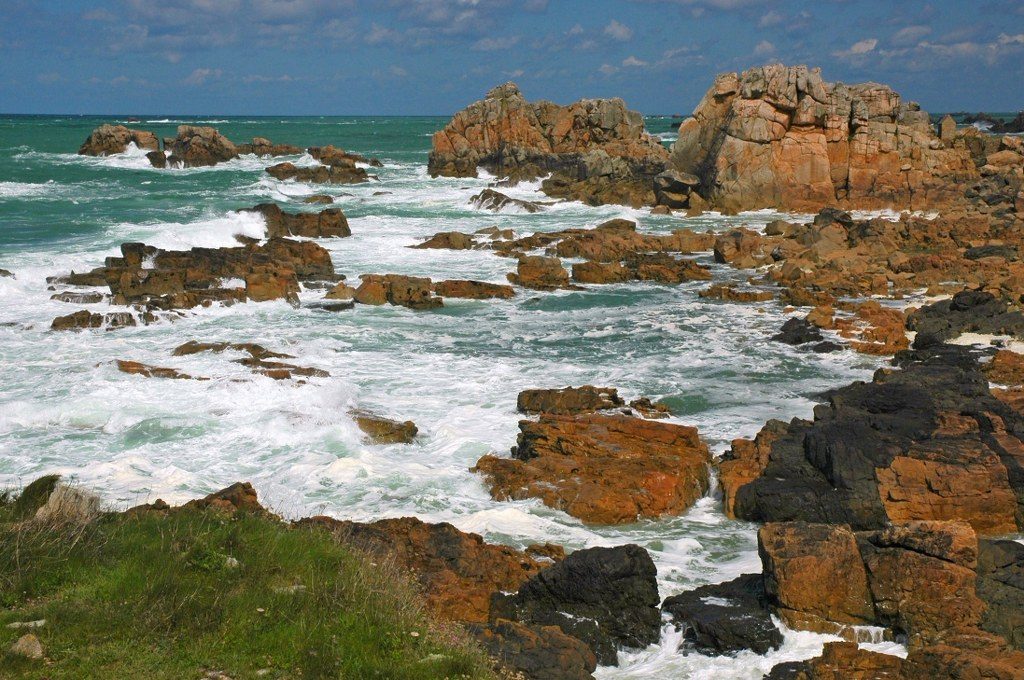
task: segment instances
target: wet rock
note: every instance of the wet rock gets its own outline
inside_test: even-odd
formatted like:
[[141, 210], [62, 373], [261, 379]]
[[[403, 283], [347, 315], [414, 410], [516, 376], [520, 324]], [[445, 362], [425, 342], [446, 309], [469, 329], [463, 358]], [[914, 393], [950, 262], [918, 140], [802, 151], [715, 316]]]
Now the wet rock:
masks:
[[416, 425], [411, 421], [400, 422], [379, 416], [363, 410], [356, 410], [351, 412], [359, 429], [365, 433], [370, 441], [377, 444], [408, 444], [413, 442], [418, 432]]
[[391, 558], [415, 576], [430, 608], [448, 620], [484, 623], [489, 619], [491, 593], [514, 591], [549, 563], [507, 546], [487, 543], [479, 535], [460, 531], [448, 523], [426, 523], [414, 517], [381, 520], [369, 523], [342, 521], [317, 516], [300, 522], [323, 525], [334, 529], [347, 541], [372, 554]]
[[[232, 360], [249, 368], [255, 373], [276, 380], [291, 380], [296, 378], [317, 377], [323, 378], [330, 377], [329, 372], [316, 368], [299, 366], [284, 362], [270, 361], [253, 357]], [[300, 385], [304, 382], [300, 380]]]
[[78, 150], [78, 155], [104, 156], [122, 153], [126, 150], [129, 144], [133, 144], [140, 149], [151, 151], [159, 151], [159, 141], [153, 133], [148, 131], [130, 129], [122, 125], [114, 125], [104, 124], [93, 130], [89, 136]]
[[766, 291], [740, 289], [733, 285], [719, 284], [715, 284], [698, 292], [699, 297], [707, 299], [715, 299], [732, 302], [759, 302], [773, 299], [774, 295], [770, 292]]
[[337, 312], [350, 310], [354, 308], [355, 304], [353, 300], [340, 300], [338, 301], [323, 301], [315, 302], [305, 305], [309, 308], [330, 312]]
[[293, 358], [292, 355], [271, 351], [260, 345], [253, 343], [205, 342], [191, 340], [173, 349], [172, 356], [186, 356], [204, 352], [220, 353], [228, 350], [248, 353], [252, 358], [262, 360], [278, 358]]
[[298, 155], [303, 153], [303, 149], [294, 145], [284, 144], [276, 144], [265, 138], [261, 137], [254, 137], [250, 143], [237, 145], [236, 150], [239, 155], [252, 154], [263, 157], [269, 156]]
[[704, 586], [667, 598], [662, 605], [662, 612], [671, 616], [677, 626], [684, 627], [686, 638], [698, 652], [709, 654], [733, 654], [749, 649], [760, 655], [781, 647], [783, 635], [771, 620], [761, 574], [749, 574], [721, 584]]
[[999, 534], [1017, 530], [1024, 494], [1024, 449], [1022, 416], [992, 395], [976, 358], [965, 347], [943, 346], [929, 354], [903, 354], [900, 370], [879, 370], [871, 383], [857, 383], [828, 393], [828, 403], [815, 407], [814, 422], [796, 420], [764, 437], [754, 447], [733, 447], [730, 473], [722, 478], [736, 517], [756, 521], [802, 520], [852, 525], [856, 529], [876, 529], [893, 522], [916, 520], [965, 520], [981, 534]]
[[667, 404], [660, 402], [652, 402], [650, 398], [646, 397], [640, 397], [629, 402], [629, 406], [646, 418], [659, 419], [671, 416], [671, 410]]
[[146, 365], [139, 362], [127, 360], [116, 360], [117, 367], [122, 372], [134, 375], [140, 375], [146, 377], [154, 377], [176, 379], [194, 379], [190, 375], [180, 372], [176, 369]]
[[66, 291], [53, 294], [50, 299], [75, 304], [92, 304], [102, 302], [106, 297], [103, 293], [95, 292], [77, 292]]
[[509, 670], [531, 680], [592, 680], [597, 661], [593, 651], [584, 643], [555, 626], [526, 625], [504, 619], [499, 619], [486, 626], [471, 626], [470, 631], [484, 650]]
[[558, 389], [529, 389], [520, 392], [517, 399], [517, 410], [523, 413], [576, 414], [587, 413], [623, 407], [625, 403], [618, 395], [615, 388], [602, 388], [585, 385], [577, 388], [569, 387]]
[[0, 269], [0, 278], [16, 278], [14, 274], [8, 270], [4, 269]]
[[161, 169], [165, 169], [168, 164], [168, 159], [164, 151], [155, 150], [147, 153], [146, 157], [149, 161], [152, 167]]
[[572, 267], [572, 280], [584, 284], [606, 284], [626, 282], [633, 278], [633, 273], [626, 266], [619, 262], [599, 262], [588, 261], [580, 263], [575, 263]]
[[139, 325], [134, 315], [124, 312], [106, 313], [108, 314], [91, 313], [86, 310], [81, 310], [73, 313], [55, 318], [51, 325], [51, 330], [75, 330], [104, 328], [108, 330]]
[[507, 275], [509, 282], [529, 289], [548, 291], [560, 288], [570, 288], [569, 275], [558, 258], [539, 256], [524, 256], [519, 259], [516, 273]]
[[291, 214], [285, 212], [275, 204], [260, 204], [250, 210], [262, 215], [266, 221], [268, 238], [276, 238], [290, 236], [313, 238], [346, 237], [352, 234], [344, 213], [340, 209], [332, 208], [316, 213], [305, 213]]
[[518, 199], [514, 199], [492, 189], [486, 189], [469, 199], [472, 206], [482, 210], [489, 210], [493, 212], [516, 212], [535, 213], [541, 210], [541, 206], [535, 203]]
[[979, 260], [990, 257], [996, 257], [1008, 260], [1012, 260], [1017, 258], [1017, 247], [1001, 245], [984, 245], [968, 248], [964, 253], [964, 257], [969, 260]]
[[371, 177], [364, 169], [353, 166], [343, 165], [324, 165], [309, 167], [298, 167], [288, 161], [268, 167], [265, 171], [276, 179], [283, 180], [293, 179], [300, 182], [319, 184], [354, 184], [368, 182]]
[[332, 196], [324, 194], [315, 194], [305, 198], [302, 203], [311, 204], [330, 204], [334, 203], [334, 199]]
[[754, 231], [744, 228], [732, 230], [716, 238], [713, 247], [713, 253], [715, 261], [721, 263], [729, 263], [741, 268], [753, 268], [773, 261], [772, 254], [775, 244]]
[[273, 517], [271, 513], [259, 503], [256, 491], [249, 482], [236, 482], [225, 488], [198, 499], [187, 502], [182, 507], [186, 509], [206, 511], [207, 510], [230, 514], [241, 513], [246, 513]]
[[452, 231], [454, 232], [439, 232], [425, 242], [409, 247], [419, 249], [439, 249], [462, 250], [473, 249], [478, 247], [478, 245], [471, 235]]
[[519, 421], [520, 434], [510, 460], [488, 455], [479, 460], [474, 470], [483, 474], [492, 495], [496, 500], [538, 498], [547, 505], [594, 524], [619, 524], [683, 512], [708, 491], [710, 457], [695, 428], [626, 416], [591, 413], [571, 416], [542, 414], [539, 421]]
[[654, 179], [654, 188], [657, 204], [672, 209], [683, 209], [689, 207], [689, 196], [700, 184], [699, 178], [695, 175], [674, 170], [668, 170], [657, 175]]
[[820, 330], [805, 319], [797, 318], [790, 318], [783, 325], [780, 333], [771, 337], [773, 341], [780, 342], [791, 345], [800, 345], [812, 342], [822, 342], [824, 338]]
[[1001, 335], [1011, 335], [1024, 339], [1024, 313], [1009, 310], [1006, 302], [985, 291], [973, 290], [963, 290], [948, 300], [943, 300], [921, 308], [908, 317], [907, 327], [917, 332], [914, 347], [924, 347], [953, 339], [966, 332]]
[[434, 286], [435, 292], [442, 297], [477, 299], [509, 299], [515, 296], [515, 291], [511, 286], [470, 280], [448, 280], [437, 282]]
[[775, 665], [768, 674], [764, 676], [764, 680], [836, 680], [840, 678], [847, 680], [898, 680], [905, 677], [903, 673], [903, 660], [897, 656], [860, 649], [855, 642], [826, 642], [822, 655], [806, 661], [787, 662]]
[[325, 295], [325, 299], [332, 300], [341, 300], [343, 301], [354, 300], [357, 290], [344, 282], [341, 282], [330, 289]]
[[212, 127], [202, 127], [186, 125], [180, 125], [177, 129], [177, 136], [165, 142], [165, 149], [170, 152], [167, 161], [169, 165], [179, 165], [183, 167], [194, 167], [211, 166], [235, 158], [238, 154], [237, 149], [233, 143]]
[[661, 622], [655, 565], [645, 550], [635, 544], [611, 548], [593, 548], [575, 551], [560, 562], [543, 570], [528, 580], [512, 595], [496, 594], [492, 601], [491, 620], [503, 618], [527, 624], [559, 627], [563, 632], [584, 642], [592, 649], [601, 665], [617, 665], [616, 648], [642, 648], [659, 640]]
[[310, 147], [306, 150], [313, 158], [328, 166], [342, 166], [354, 167], [358, 163], [362, 163], [375, 167], [382, 167], [382, 163], [376, 159], [369, 159], [359, 154], [346, 151], [332, 145], [322, 147]]
[[365, 274], [360, 276], [361, 284], [356, 290], [355, 301], [361, 304], [376, 305], [388, 304], [397, 305], [419, 310], [431, 309], [443, 306], [442, 298], [432, 295], [432, 283], [429, 278], [415, 277], [393, 274], [382, 275]]

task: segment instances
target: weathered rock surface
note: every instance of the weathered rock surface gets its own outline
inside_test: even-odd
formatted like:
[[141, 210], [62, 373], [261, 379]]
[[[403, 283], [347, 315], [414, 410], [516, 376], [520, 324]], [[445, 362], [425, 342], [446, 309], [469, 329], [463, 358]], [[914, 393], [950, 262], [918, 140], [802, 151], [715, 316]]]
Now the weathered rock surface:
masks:
[[520, 392], [517, 398], [517, 410], [525, 414], [542, 413], [568, 415], [587, 413], [623, 407], [625, 403], [614, 388], [603, 388], [585, 385], [577, 388], [569, 387], [558, 389], [529, 389]]
[[757, 521], [801, 520], [851, 525], [856, 529], [875, 529], [893, 522], [916, 520], [964, 520], [982, 535], [1016, 531], [1021, 524], [1024, 495], [1024, 424], [1020, 414], [990, 394], [986, 377], [969, 349], [944, 345], [929, 352], [908, 353], [902, 357], [903, 369], [878, 371], [872, 383], [857, 383], [828, 393], [828, 403], [816, 407], [814, 421], [795, 420], [789, 424], [770, 422], [753, 443], [736, 443], [720, 466], [726, 511], [739, 518]]
[[297, 181], [318, 184], [354, 184], [368, 182], [371, 177], [365, 169], [350, 165], [322, 165], [307, 167], [299, 167], [289, 162], [285, 162], [268, 167], [266, 172], [277, 179], [282, 180], [293, 179]]
[[836, 203], [852, 207], [928, 209], [958, 201], [963, 193], [959, 185], [978, 176], [976, 168], [965, 148], [947, 148], [934, 134], [927, 115], [915, 103], [905, 103], [889, 87], [872, 83], [849, 85], [824, 83], [818, 70], [779, 64], [719, 75], [692, 115], [680, 127], [678, 140], [673, 144], [671, 159], [674, 169], [700, 178], [700, 194], [716, 207], [730, 212], [771, 206], [791, 210], [814, 210]]
[[104, 328], [108, 330], [139, 325], [141, 319], [144, 324], [154, 319], [151, 315], [142, 314], [139, 318], [128, 312], [99, 313], [80, 310], [73, 313], [55, 318], [51, 324], [51, 330], [76, 330]]
[[666, 169], [668, 153], [658, 140], [645, 132], [641, 114], [626, 109], [623, 100], [582, 100], [566, 107], [544, 101], [528, 103], [513, 83], [507, 83], [491, 90], [486, 97], [456, 114], [444, 129], [434, 134], [428, 168], [431, 176], [476, 177], [478, 167], [511, 180], [532, 179], [554, 173], [542, 186], [549, 195], [583, 200], [588, 203], [619, 202], [639, 205], [654, 203], [653, 178]]
[[685, 638], [698, 652], [708, 654], [732, 654], [748, 649], [762, 655], [781, 646], [783, 639], [782, 634], [772, 621], [767, 604], [762, 574], [748, 574], [722, 584], [704, 586], [667, 598], [662, 605], [662, 612], [670, 615], [677, 625], [685, 628]]
[[1009, 335], [1024, 339], [1024, 315], [1018, 310], [1009, 310], [1006, 302], [997, 298], [990, 293], [978, 290], [963, 290], [947, 300], [943, 300], [921, 308], [908, 316], [907, 327], [917, 332], [914, 347], [924, 347], [954, 339], [961, 334], [969, 332], [986, 334]]
[[261, 137], [254, 137], [250, 143], [245, 143], [236, 145], [236, 150], [238, 155], [253, 154], [259, 156], [269, 156], [298, 155], [303, 153], [303, 149], [294, 145], [284, 144], [276, 144], [265, 138]]
[[474, 470], [483, 474], [492, 496], [498, 500], [539, 498], [547, 505], [594, 524], [618, 524], [683, 512], [706, 493], [709, 484], [708, 469], [710, 459], [707, 447], [701, 442], [695, 428], [625, 416], [594, 413], [559, 415], [545, 413], [538, 421], [520, 420], [520, 436], [509, 460], [488, 454], [479, 460]]
[[508, 299], [515, 296], [515, 291], [511, 286], [470, 280], [447, 280], [434, 283], [434, 290], [439, 296], [443, 297], [474, 299]]
[[201, 498], [187, 502], [182, 507], [186, 509], [201, 510], [210, 510], [232, 514], [239, 512], [263, 515], [270, 515], [269, 511], [259, 503], [257, 494], [250, 482], [237, 482], [227, 487]]
[[512, 595], [496, 594], [492, 600], [491, 619], [508, 619], [531, 625], [556, 626], [569, 635], [585, 642], [595, 653], [601, 665], [617, 665], [616, 649], [620, 647], [643, 648], [659, 639], [661, 617], [658, 608], [660, 601], [657, 586], [655, 565], [645, 550], [634, 544], [610, 548], [592, 548], [576, 551], [560, 562], [543, 570], [528, 580]]
[[533, 202], [512, 198], [492, 189], [486, 189], [470, 198], [470, 204], [479, 209], [495, 212], [514, 212], [535, 213], [543, 209], [540, 205]]
[[329, 208], [317, 213], [306, 212], [295, 214], [285, 212], [275, 204], [260, 204], [250, 210], [264, 216], [267, 226], [267, 237], [274, 238], [293, 236], [311, 238], [346, 237], [352, 235], [345, 214], [339, 208]]
[[429, 606], [448, 620], [483, 623], [489, 620], [491, 593], [514, 591], [550, 563], [505, 546], [486, 543], [479, 535], [460, 531], [448, 523], [430, 524], [413, 517], [380, 520], [368, 523], [333, 520], [324, 516], [302, 521], [322, 524], [337, 530], [342, 537], [364, 550], [395, 559], [399, 565], [413, 573], [422, 588]]
[[436, 308], [443, 306], [443, 299], [432, 294], [432, 283], [429, 278], [415, 277], [393, 274], [380, 275], [376, 274], [365, 274], [360, 276], [361, 283], [355, 293], [355, 301], [361, 304], [376, 305], [391, 304], [419, 310]]
[[517, 273], [511, 273], [506, 276], [511, 283], [530, 289], [548, 291], [560, 288], [570, 288], [569, 274], [564, 268], [559, 258], [542, 256], [524, 256], [519, 259]]
[[592, 680], [598, 662], [595, 654], [585, 643], [565, 633], [556, 626], [544, 626], [528, 625], [504, 619], [499, 619], [487, 626], [470, 626], [469, 629], [483, 649], [493, 658], [512, 671], [532, 680]]
[[176, 369], [147, 365], [139, 362], [127, 360], [116, 360], [117, 369], [125, 373], [147, 377], [155, 377], [175, 379], [194, 379], [193, 376], [181, 372]]
[[1001, 636], [1017, 649], [1024, 650], [1024, 545], [1016, 541], [981, 539], [979, 544], [976, 589], [978, 597], [987, 604], [981, 620], [981, 627], [988, 632]]
[[362, 410], [357, 410], [350, 413], [354, 418], [359, 429], [364, 432], [371, 441], [378, 444], [413, 443], [419, 430], [413, 421], [406, 421], [402, 422], [393, 420]]
[[466, 250], [480, 247], [471, 235], [459, 232], [451, 231], [453, 232], [441, 232], [421, 243], [409, 247], [419, 249], [437, 249]]
[[177, 129], [177, 137], [165, 139], [165, 151], [170, 152], [167, 159], [168, 164], [189, 167], [211, 166], [238, 156], [238, 150], [234, 144], [212, 127], [200, 127], [181, 124]]
[[719, 284], [714, 284], [708, 288], [698, 292], [699, 297], [707, 299], [715, 299], [730, 302], [738, 302], [743, 303], [768, 301], [775, 297], [772, 292], [749, 289], [740, 289], [733, 285]]
[[130, 129], [122, 125], [114, 125], [105, 124], [93, 130], [78, 150], [78, 155], [104, 156], [123, 153], [131, 143], [140, 149], [151, 151], [159, 151], [159, 141], [153, 133], [148, 131]]

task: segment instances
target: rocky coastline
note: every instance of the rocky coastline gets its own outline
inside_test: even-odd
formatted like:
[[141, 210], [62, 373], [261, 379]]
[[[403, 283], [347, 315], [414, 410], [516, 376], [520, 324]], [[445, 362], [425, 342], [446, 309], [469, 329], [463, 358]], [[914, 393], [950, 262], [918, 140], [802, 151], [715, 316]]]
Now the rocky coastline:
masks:
[[[403, 251], [442, 260], [453, 251], [480, 250], [508, 266], [502, 282], [340, 269], [321, 241], [349, 238], [363, 226], [315, 195], [297, 214], [270, 202], [240, 209], [266, 225], [261, 238], [239, 234], [233, 247], [172, 250], [130, 241], [95, 269], [52, 276], [53, 299], [84, 308], [52, 320], [52, 331], [108, 330], [168, 322], [206, 306], [277, 302], [348, 314], [388, 304], [409, 315], [443, 314], [448, 297], [496, 306], [517, 299], [606, 289], [617, 284], [666, 286], [714, 305], [776, 305], [792, 314], [770, 339], [805, 352], [858, 352], [886, 362], [870, 380], [836, 387], [819, 396], [811, 419], [768, 420], [753, 439], [738, 439], [716, 457], [699, 431], [666, 404], [612, 387], [542, 385], [507, 396], [520, 417], [515, 443], [480, 456], [469, 472], [498, 504], [533, 501], [588, 525], [619, 526], [677, 518], [710, 494], [728, 518], [756, 524], [760, 571], [680, 593], [659, 593], [656, 565], [644, 547], [632, 543], [567, 550], [550, 542], [513, 549], [449, 525], [407, 517], [360, 522], [324, 516], [282, 520], [260, 504], [254, 488], [243, 481], [176, 509], [159, 500], [114, 515], [164, 519], [189, 510], [229, 518], [252, 516], [325, 533], [370, 560], [388, 560], [415, 582], [427, 610], [469, 634], [490, 657], [494, 672], [536, 680], [592, 679], [598, 666], [616, 666], [619, 652], [657, 645], [666, 625], [683, 631], [682, 653], [762, 655], [779, 648], [787, 631], [807, 631], [836, 636], [816, 658], [778, 664], [765, 678], [1024, 679], [1024, 546], [1014, 538], [1024, 533], [1024, 353], [1024, 141], [931, 122], [927, 114], [885, 85], [827, 83], [817, 69], [772, 65], [718, 76], [669, 149], [645, 131], [642, 117], [619, 99], [582, 100], [566, 106], [527, 101], [512, 82], [496, 87], [434, 134], [426, 171], [433, 177], [496, 176], [494, 185], [470, 199], [477, 210], [543, 215], [553, 205], [507, 196], [497, 189], [541, 178], [541, 191], [554, 200], [642, 207], [665, 217], [771, 208], [795, 214], [758, 230], [698, 231], [689, 226], [655, 232], [621, 217], [574, 229], [441, 231]], [[182, 125], [176, 137], [160, 140], [151, 132], [104, 124], [90, 135], [78, 153], [97, 157], [142, 148], [155, 168], [205, 167], [244, 156], [311, 156], [316, 165], [276, 164], [265, 169], [272, 178], [321, 185], [365, 183], [379, 161], [332, 146], [296, 147], [259, 138], [237, 145], [213, 129]], [[329, 373], [262, 342], [193, 339], [172, 351], [176, 358], [218, 355], [249, 374], [302, 385], [331, 379]], [[347, 414], [372, 446], [410, 445], [422, 435], [412, 421], [355, 408]], [[151, 365], [126, 357], [115, 362], [124, 380], [210, 380], [196, 371]], [[32, 514], [46, 520], [70, 487], [56, 482]], [[902, 644], [906, 657], [862, 649], [870, 634]], [[35, 659], [39, 638], [28, 632], [7, 653]], [[742, 271], [746, 281], [720, 279], [725, 268]], [[899, 214], [864, 216], [855, 211], [884, 209]]]

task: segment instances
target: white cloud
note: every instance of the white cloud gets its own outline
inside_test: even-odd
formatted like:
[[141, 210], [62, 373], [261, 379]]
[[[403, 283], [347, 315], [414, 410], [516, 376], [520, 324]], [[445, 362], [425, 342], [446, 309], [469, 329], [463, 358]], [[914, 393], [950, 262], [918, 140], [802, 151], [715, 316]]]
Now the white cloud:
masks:
[[508, 36], [506, 37], [491, 38], [491, 37], [482, 38], [471, 45], [471, 49], [478, 51], [498, 51], [510, 49], [520, 41], [520, 36]]
[[608, 25], [604, 27], [603, 32], [606, 35], [617, 41], [629, 41], [633, 35], [633, 30], [624, 24], [614, 19], [612, 19]]
[[392, 65], [389, 69], [389, 73], [393, 76], [399, 78], [403, 78], [408, 76], [407, 70], [400, 66], [396, 65]]
[[580, 35], [584, 33], [584, 28], [578, 23], [569, 29], [566, 33], [567, 36], [575, 36]]
[[766, 40], [762, 40], [754, 47], [754, 54], [758, 56], [765, 56], [773, 54], [775, 52], [775, 48], [774, 44]]
[[922, 25], [910, 25], [898, 31], [891, 37], [890, 41], [895, 45], [912, 45], [917, 43], [923, 38], [931, 33], [932, 29], [928, 26]]
[[648, 65], [648, 62], [641, 60], [634, 56], [630, 55], [622, 61], [622, 67], [643, 67]]
[[613, 65], [605, 63], [597, 70], [601, 73], [608, 76], [615, 74], [619, 69]]
[[207, 81], [219, 79], [222, 75], [222, 69], [196, 68], [190, 75], [183, 79], [182, 83], [186, 85], [199, 86], [205, 84]]
[[758, 26], [764, 28], [775, 26], [781, 24], [784, 20], [783, 16], [778, 12], [774, 10], [770, 10], [759, 19]]
[[842, 60], [852, 62], [861, 62], [865, 56], [874, 51], [878, 44], [878, 40], [873, 38], [857, 41], [846, 50], [833, 51], [832, 55]]
[[996, 44], [1000, 46], [1017, 45], [1024, 45], [1024, 33], [1012, 35], [1001, 33], [996, 40]]

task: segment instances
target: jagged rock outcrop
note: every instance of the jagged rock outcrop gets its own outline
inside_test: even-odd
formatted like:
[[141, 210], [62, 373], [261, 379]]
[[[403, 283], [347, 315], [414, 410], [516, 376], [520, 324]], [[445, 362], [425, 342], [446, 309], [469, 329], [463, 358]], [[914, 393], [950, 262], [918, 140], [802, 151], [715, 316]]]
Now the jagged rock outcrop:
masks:
[[263, 215], [267, 226], [267, 237], [272, 238], [294, 236], [312, 238], [347, 237], [352, 234], [346, 217], [340, 208], [329, 208], [317, 213], [306, 212], [295, 214], [286, 212], [274, 203], [266, 203], [255, 206], [249, 210]]
[[78, 150], [78, 155], [104, 156], [122, 153], [133, 143], [140, 149], [151, 151], [159, 151], [159, 139], [151, 132], [142, 130], [130, 129], [125, 126], [104, 124], [93, 130], [89, 136]]
[[436, 282], [433, 287], [436, 294], [442, 297], [473, 299], [509, 299], [515, 296], [515, 291], [511, 286], [471, 280], [447, 280]]
[[[1013, 628], [1005, 625], [1007, 614], [1019, 622], [1020, 582], [1003, 591], [1001, 579], [1024, 567], [1017, 551], [994, 555], [992, 545], [982, 549], [971, 526], [963, 522], [925, 522], [898, 523], [875, 531], [852, 532], [848, 526], [796, 523], [767, 524], [759, 532], [759, 550], [764, 568], [765, 589], [770, 606], [790, 627], [836, 633], [856, 639], [855, 625], [883, 626], [890, 634], [906, 637], [909, 654], [905, 661], [856, 651], [851, 646], [827, 647], [823, 657], [804, 662], [785, 664], [772, 670], [771, 678], [901, 678], [920, 680], [939, 677], [1024, 678], [1024, 653], [1014, 649]], [[979, 556], [984, 549], [990, 551], [984, 567]], [[998, 585], [994, 589], [991, 575], [996, 574]]]
[[1020, 414], [990, 394], [987, 378], [971, 351], [962, 347], [942, 346], [901, 356], [902, 370], [880, 369], [870, 383], [858, 383], [827, 393], [828, 403], [815, 407], [814, 422], [796, 419], [788, 424], [771, 421], [753, 443], [737, 441], [719, 466], [726, 511], [736, 517], [756, 521], [801, 520], [851, 525], [856, 529], [876, 529], [893, 522], [916, 520], [964, 520], [980, 534], [998, 534], [1015, 531], [1024, 524], [1024, 423]]
[[527, 625], [505, 619], [499, 619], [487, 626], [473, 625], [468, 627], [480, 645], [488, 654], [514, 673], [531, 680], [592, 680], [598, 662], [595, 654], [585, 643], [565, 633], [556, 626]]
[[360, 430], [366, 434], [369, 440], [378, 444], [412, 443], [418, 433], [418, 429], [413, 421], [397, 421], [362, 410], [353, 410], [351, 414]]
[[276, 144], [265, 138], [261, 137], [254, 137], [250, 143], [245, 143], [236, 145], [236, 150], [239, 155], [252, 154], [259, 156], [269, 156], [298, 155], [303, 153], [303, 148], [288, 144]]
[[[594, 524], [620, 524], [648, 518], [682, 513], [708, 491], [710, 454], [695, 428], [622, 415], [590, 412], [565, 415], [542, 413], [538, 421], [522, 420], [517, 444], [510, 459], [487, 455], [478, 461], [474, 470], [483, 474], [492, 496], [497, 500], [539, 498], [547, 505]], [[542, 405], [557, 408], [556, 403]]]
[[354, 296], [355, 301], [361, 304], [376, 305], [391, 304], [419, 310], [436, 308], [443, 306], [443, 300], [433, 294], [432, 283], [429, 278], [390, 274], [383, 275], [375, 274], [365, 274], [360, 276], [361, 284], [356, 290]]
[[556, 626], [565, 633], [582, 641], [591, 648], [602, 665], [618, 665], [616, 650], [621, 647], [642, 648], [659, 640], [661, 616], [658, 607], [660, 601], [656, 579], [656, 568], [647, 551], [636, 545], [625, 545], [612, 548], [589, 548], [574, 552], [561, 561], [531, 577], [512, 595], [496, 594], [491, 601], [491, 619], [508, 619], [531, 625]]
[[371, 177], [365, 170], [354, 165], [321, 165], [305, 167], [300, 167], [288, 162], [284, 162], [268, 167], [266, 172], [277, 179], [282, 180], [293, 179], [297, 181], [318, 184], [352, 184], [368, 182]]
[[965, 148], [947, 148], [934, 133], [927, 114], [914, 103], [905, 103], [890, 87], [873, 83], [850, 85], [824, 82], [818, 69], [776, 64], [718, 76], [690, 118], [683, 122], [672, 148], [671, 163], [674, 169], [700, 179], [699, 193], [715, 207], [728, 211], [773, 207], [791, 210], [814, 210], [834, 204], [860, 208], [886, 208], [931, 209], [960, 200], [964, 184], [978, 173]]
[[181, 125], [177, 129], [177, 136], [173, 138], [165, 138], [164, 143], [165, 152], [169, 152], [167, 163], [172, 166], [191, 167], [211, 166], [238, 156], [238, 150], [234, 143], [218, 132], [215, 128]]
[[645, 132], [641, 114], [627, 109], [622, 99], [583, 100], [564, 106], [545, 101], [527, 102], [515, 84], [507, 83], [491, 90], [484, 98], [456, 114], [444, 129], [434, 134], [427, 170], [432, 176], [475, 177], [479, 168], [513, 180], [532, 179], [554, 172], [554, 177], [545, 182], [543, 190], [550, 195], [578, 199], [593, 203], [617, 202], [639, 205], [654, 202], [653, 178], [666, 169], [668, 153], [658, 140]]

